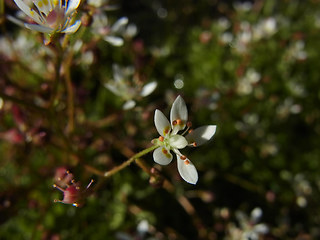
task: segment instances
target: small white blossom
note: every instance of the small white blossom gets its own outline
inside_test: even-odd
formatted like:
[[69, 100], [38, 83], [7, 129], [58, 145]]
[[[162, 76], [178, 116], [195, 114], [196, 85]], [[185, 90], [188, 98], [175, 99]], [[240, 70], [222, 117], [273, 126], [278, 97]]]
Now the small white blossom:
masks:
[[[113, 80], [107, 82], [103, 85], [113, 93], [121, 98], [126, 101], [123, 106], [124, 110], [132, 109], [136, 104], [135, 100], [149, 95], [155, 90], [157, 86], [157, 82], [153, 81], [143, 86], [141, 82], [134, 83], [131, 81], [133, 77], [134, 73], [134, 68], [130, 67], [125, 68], [121, 68], [115, 64], [113, 66]], [[137, 79], [133, 79], [134, 82]]]
[[103, 39], [112, 45], [118, 47], [123, 45], [125, 39], [129, 39], [134, 37], [137, 33], [137, 27], [133, 24], [129, 24], [128, 18], [126, 17], [122, 17], [116, 21], [113, 25], [110, 25], [107, 15], [102, 13], [103, 12], [99, 12], [93, 16], [93, 20], [92, 29], [93, 33], [100, 35]]
[[[17, 6], [28, 16], [35, 22], [35, 24], [25, 23], [24, 22], [24, 26], [29, 29], [45, 33], [49, 33], [60, 32], [69, 34], [77, 31], [81, 24], [81, 20], [78, 20], [73, 23], [73, 18], [74, 14], [80, 3], [80, 0], [71, 0], [67, 1], [57, 0], [34, 0], [33, 2], [36, 7], [36, 10], [32, 9], [25, 3], [21, 0], [14, 0]], [[14, 21], [12, 17], [11, 20], [17, 23], [19, 22], [18, 20]]]
[[261, 218], [263, 213], [261, 208], [257, 208], [253, 209], [249, 217], [244, 213], [240, 211], [236, 212], [236, 217], [239, 222], [239, 227], [233, 224], [230, 224], [228, 231], [229, 235], [226, 239], [227, 240], [249, 240], [247, 239], [254, 240], [259, 240], [261, 236], [268, 233], [269, 229], [267, 225], [263, 223], [258, 223]]
[[275, 34], [277, 31], [277, 22], [275, 18], [271, 17], [270, 17], [260, 21], [258, 24], [253, 27], [253, 40], [257, 41], [263, 38], [268, 38]]
[[[208, 125], [197, 128], [193, 131], [189, 131], [189, 135], [183, 136], [188, 132], [190, 125], [187, 121], [188, 113], [186, 105], [182, 97], [178, 95], [172, 106], [170, 114], [170, 122], [161, 111], [157, 109], [155, 112], [154, 120], [156, 128], [160, 136], [158, 139], [154, 139], [153, 143], [160, 146], [154, 150], [153, 157], [155, 162], [162, 165], [167, 165], [172, 161], [173, 157], [170, 151], [172, 151], [177, 155], [178, 170], [182, 178], [187, 182], [195, 185], [198, 179], [198, 174], [196, 169], [192, 162], [184, 155], [180, 153], [179, 149], [183, 149], [187, 146], [199, 146], [210, 140], [216, 132], [216, 125]], [[179, 131], [184, 130], [187, 125], [187, 129], [182, 134], [178, 134]]]

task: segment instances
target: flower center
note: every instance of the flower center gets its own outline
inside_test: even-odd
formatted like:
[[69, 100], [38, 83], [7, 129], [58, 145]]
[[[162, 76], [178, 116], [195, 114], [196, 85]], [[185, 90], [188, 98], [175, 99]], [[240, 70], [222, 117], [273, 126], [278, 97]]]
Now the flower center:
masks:
[[63, 23], [65, 15], [64, 10], [59, 8], [56, 8], [49, 12], [49, 13], [46, 17], [47, 25], [48, 23], [49, 27], [53, 28], [55, 29], [60, 27]]

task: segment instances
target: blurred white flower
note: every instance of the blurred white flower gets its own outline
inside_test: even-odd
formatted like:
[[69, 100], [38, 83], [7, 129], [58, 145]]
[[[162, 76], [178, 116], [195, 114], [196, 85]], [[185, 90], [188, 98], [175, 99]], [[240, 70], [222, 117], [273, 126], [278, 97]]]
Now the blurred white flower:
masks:
[[220, 17], [222, 18], [219, 18], [217, 22], [218, 26], [221, 30], [225, 30], [229, 28], [231, 25], [230, 21], [229, 19], [225, 17]]
[[[24, 26], [29, 29], [45, 33], [49, 33], [60, 32], [69, 34], [77, 31], [81, 24], [81, 20], [78, 20], [73, 23], [73, 17], [80, 3], [80, 0], [71, 0], [67, 1], [57, 0], [34, 0], [33, 2], [37, 9], [35, 10], [29, 7], [26, 3], [21, 0], [14, 0], [17, 6], [29, 17], [35, 22], [35, 24], [25, 23], [24, 22]], [[20, 24], [20, 21], [9, 16], [9, 19], [16, 23]]]
[[262, 208], [256, 208], [254, 209], [253, 209], [249, 218], [246, 214], [241, 211], [236, 212], [236, 217], [239, 223], [239, 226], [232, 224], [229, 225], [228, 233], [228, 237], [225, 239], [236, 240], [259, 240], [261, 236], [267, 233], [268, 233], [269, 229], [267, 225], [263, 223], [258, 223], [261, 218], [263, 213], [261, 209]]
[[116, 95], [120, 97], [126, 101], [123, 106], [124, 110], [132, 109], [136, 104], [136, 100], [142, 97], [145, 97], [151, 94], [155, 90], [157, 86], [157, 82], [155, 81], [150, 82], [143, 86], [140, 82], [135, 81], [134, 76], [134, 67], [121, 68], [115, 64], [113, 66], [113, 80], [107, 82], [103, 85]]
[[220, 41], [224, 44], [228, 44], [232, 42], [234, 37], [233, 36], [231, 32], [226, 32], [222, 33], [220, 37]]
[[53, 51], [49, 48], [44, 48], [37, 44], [36, 40], [30, 37], [26, 31], [20, 31], [17, 36], [13, 39], [9, 37], [0, 37], [0, 55], [6, 59], [13, 61], [15, 61], [18, 57], [20, 62], [26, 66], [31, 70], [43, 76], [44, 76], [50, 72], [50, 66], [47, 65], [45, 61], [43, 61], [43, 56], [52, 56], [54, 55]]
[[240, 23], [240, 27], [239, 32], [237, 32], [234, 40], [233, 44], [232, 44], [237, 52], [239, 53], [243, 53], [247, 52], [248, 45], [249, 45], [252, 40], [252, 35], [251, 26], [249, 22], [245, 21]]
[[253, 85], [258, 82], [261, 78], [261, 74], [254, 69], [253, 68], [249, 68], [246, 72], [246, 74], [241, 79], [240, 78], [236, 89], [239, 95], [246, 95], [251, 93], [253, 89]]
[[305, 50], [305, 42], [301, 40], [295, 42], [289, 47], [288, 52], [289, 59], [292, 58], [298, 60], [305, 60], [307, 57], [308, 56], [306, 51]]
[[270, 17], [260, 21], [258, 24], [253, 27], [253, 40], [257, 41], [263, 38], [267, 38], [272, 36], [273, 35], [277, 32], [277, 23], [275, 18], [271, 17]]
[[311, 195], [313, 191], [310, 183], [302, 173], [299, 173], [295, 175], [293, 179], [292, 185], [296, 194], [297, 198], [296, 197], [296, 202], [299, 207], [306, 207], [308, 203], [307, 198], [307, 197]]
[[[159, 147], [154, 150], [153, 157], [155, 162], [162, 165], [167, 165], [172, 161], [173, 157], [170, 151], [173, 151], [176, 155], [179, 174], [187, 183], [195, 184], [198, 180], [198, 174], [196, 169], [192, 162], [184, 155], [180, 153], [179, 149], [183, 149], [187, 146], [199, 146], [210, 140], [216, 132], [216, 125], [208, 125], [197, 128], [189, 133], [188, 135], [184, 136], [189, 130], [190, 126], [187, 122], [188, 113], [186, 105], [182, 97], [178, 95], [172, 106], [170, 114], [170, 122], [161, 111], [157, 109], [155, 112], [154, 120], [156, 128], [161, 137], [155, 139], [151, 142]], [[177, 133], [182, 130], [184, 130], [184, 132], [180, 134]], [[187, 126], [186, 130], [183, 129]]]
[[109, 23], [107, 15], [101, 12], [97, 13], [93, 15], [93, 20], [92, 29], [93, 33], [100, 35], [103, 39], [109, 43], [114, 46], [121, 46], [124, 44], [124, 40], [133, 38], [137, 33], [137, 29], [136, 25], [132, 24], [129, 24], [128, 18], [127, 17], [123, 17], [119, 19], [112, 25]]
[[246, 2], [235, 2], [233, 5], [236, 10], [237, 11], [242, 12], [246, 12], [251, 10], [252, 8], [252, 3], [248, 1], [244, 1]]

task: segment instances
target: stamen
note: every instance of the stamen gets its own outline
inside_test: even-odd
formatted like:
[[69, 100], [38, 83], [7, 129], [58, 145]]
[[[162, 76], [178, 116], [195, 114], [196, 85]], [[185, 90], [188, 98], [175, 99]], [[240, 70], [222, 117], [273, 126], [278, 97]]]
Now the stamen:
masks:
[[73, 203], [72, 205], [76, 207], [80, 206], [79, 205], [78, 203]]
[[182, 155], [180, 157], [181, 160], [185, 160], [186, 158], [186, 156]]
[[191, 144], [195, 147], [198, 145], [196, 144], [198, 143], [194, 142]]
[[164, 137], [162, 136], [160, 136], [159, 139], [159, 141], [163, 142], [164, 141]]
[[177, 119], [176, 121], [178, 125], [181, 125], [182, 124], [182, 120], [181, 119]]
[[189, 127], [189, 128], [192, 126], [192, 122], [188, 121], [187, 123], [187, 127]]
[[173, 126], [177, 125], [177, 120], [174, 120], [172, 123]]
[[189, 133], [193, 132], [193, 129], [191, 129], [187, 132]]
[[91, 186], [94, 181], [92, 178], [90, 182], [87, 186], [86, 189], [87, 189]]
[[190, 163], [190, 161], [189, 160], [185, 160], [184, 163], [184, 164], [189, 165]]
[[64, 189], [55, 184], [53, 184], [53, 187], [63, 192], [66, 191]]

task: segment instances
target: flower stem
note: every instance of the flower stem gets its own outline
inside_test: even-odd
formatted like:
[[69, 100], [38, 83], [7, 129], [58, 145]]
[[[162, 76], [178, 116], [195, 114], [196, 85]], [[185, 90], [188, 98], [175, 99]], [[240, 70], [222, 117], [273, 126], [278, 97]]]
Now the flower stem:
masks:
[[72, 54], [71, 52], [66, 61], [65, 74], [66, 87], [68, 95], [68, 118], [67, 132], [68, 134], [74, 131], [74, 92], [71, 79], [70, 68], [71, 63], [72, 59]]
[[118, 166], [113, 168], [112, 170], [108, 171], [103, 174], [104, 177], [109, 177], [113, 175], [129, 165], [134, 161], [136, 160], [142, 156], [152, 151], [159, 146], [155, 145], [154, 145], [150, 147], [146, 149], [145, 149], [138, 153], [133, 156], [126, 161], [122, 163], [122, 164]]

